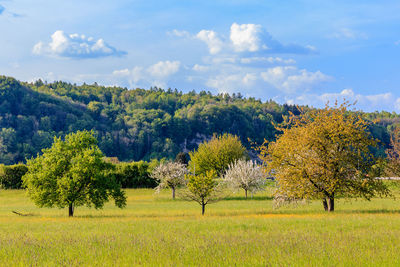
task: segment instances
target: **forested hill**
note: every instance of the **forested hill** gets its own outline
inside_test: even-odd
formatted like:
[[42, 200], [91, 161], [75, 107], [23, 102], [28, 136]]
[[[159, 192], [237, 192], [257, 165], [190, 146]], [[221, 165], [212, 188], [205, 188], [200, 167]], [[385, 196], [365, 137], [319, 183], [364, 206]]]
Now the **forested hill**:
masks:
[[[23, 162], [40, 152], [42, 148], [50, 147], [54, 136], [60, 136], [83, 129], [95, 129], [100, 148], [107, 156], [117, 157], [121, 160], [149, 160], [153, 158], [173, 158], [180, 151], [195, 149], [200, 142], [214, 134], [229, 133], [239, 135], [246, 147], [250, 147], [249, 138], [252, 142], [261, 143], [265, 139], [272, 140], [276, 134], [272, 122], [282, 122], [282, 116], [287, 116], [290, 112], [298, 112], [296, 106], [280, 105], [273, 101], [262, 102], [253, 98], [244, 98], [240, 95], [221, 94], [217, 95], [202, 91], [198, 94], [194, 92], [185, 93], [175, 90], [162, 90], [154, 87], [149, 90], [139, 89], [130, 90], [118, 87], [105, 87], [97, 85], [78, 85], [62, 82], [44, 83], [40, 80], [33, 83], [23, 83], [9, 77], [0, 76], [0, 163], [8, 164]], [[377, 153], [382, 154], [389, 141], [389, 132], [399, 121], [397, 114], [385, 112], [364, 114], [367, 119], [378, 122], [371, 124], [371, 133], [382, 141], [381, 148]]]

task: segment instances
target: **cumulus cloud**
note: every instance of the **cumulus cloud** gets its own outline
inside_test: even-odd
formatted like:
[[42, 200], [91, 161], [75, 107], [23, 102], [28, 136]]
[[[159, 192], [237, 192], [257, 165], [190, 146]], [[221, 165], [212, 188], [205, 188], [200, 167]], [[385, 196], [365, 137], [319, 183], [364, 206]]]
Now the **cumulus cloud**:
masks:
[[66, 34], [62, 31], [58, 30], [51, 35], [51, 42], [47, 43], [39, 42], [33, 47], [33, 53], [39, 55], [57, 56], [62, 57], [79, 59], [82, 58], [95, 58], [111, 56], [121, 56], [126, 54], [126, 52], [118, 50], [108, 44], [102, 39], [95, 40], [94, 38], [83, 35], [75, 34]]
[[209, 49], [209, 54], [214, 55], [222, 52], [225, 53], [250, 53], [257, 54], [270, 53], [293, 54], [306, 54], [315, 53], [316, 51], [315, 47], [308, 45], [303, 46], [295, 44], [283, 44], [273, 38], [265, 28], [258, 24], [241, 24], [233, 23], [230, 28], [229, 39], [222, 38], [220, 34], [212, 30], [208, 30], [204, 29], [194, 35], [192, 35], [186, 31], [174, 30], [167, 33], [170, 35], [181, 37], [197, 39], [206, 43]]
[[260, 25], [256, 24], [242, 24], [232, 23], [230, 31], [230, 39], [233, 46], [234, 51], [238, 52], [261, 53], [303, 54], [315, 53], [316, 51], [315, 47], [309, 45], [303, 46], [295, 44], [283, 44], [276, 40], [271, 36], [267, 30]]
[[162, 78], [168, 77], [169, 76], [175, 73], [179, 70], [180, 64], [180, 62], [178, 61], [161, 61], [151, 66], [147, 69], [150, 74], [155, 77]]
[[264, 41], [266, 39], [272, 39], [266, 31], [264, 31], [261, 25], [251, 24], [244, 24], [240, 25], [236, 23], [232, 23], [230, 31], [230, 39], [233, 45], [235, 51], [240, 52], [257, 52], [255, 51], [270, 49]]
[[209, 49], [210, 54], [216, 54], [218, 53], [222, 50], [223, 44], [222, 40], [221, 40], [216, 32], [211, 30], [201, 30], [196, 36], [196, 38], [206, 43]]
[[316, 84], [323, 82], [328, 81], [333, 78], [324, 74], [320, 71], [310, 72], [304, 69], [299, 69], [294, 66], [278, 66], [276, 67], [270, 68], [263, 72], [261, 74], [262, 79], [266, 82], [283, 91], [287, 93], [292, 93], [300, 89], [305, 90], [310, 89]]

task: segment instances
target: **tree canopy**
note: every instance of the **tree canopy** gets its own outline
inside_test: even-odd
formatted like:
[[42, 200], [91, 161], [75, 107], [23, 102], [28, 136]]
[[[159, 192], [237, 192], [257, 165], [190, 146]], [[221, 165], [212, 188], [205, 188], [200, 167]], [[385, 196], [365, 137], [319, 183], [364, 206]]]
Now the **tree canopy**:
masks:
[[67, 135], [63, 141], [61, 138], [54, 138], [54, 142], [51, 148], [43, 149], [43, 154], [31, 159], [27, 163], [28, 171], [23, 177], [23, 181], [28, 191], [30, 198], [40, 207], [51, 207], [56, 206], [60, 208], [69, 207], [69, 216], [73, 216], [75, 207], [85, 205], [89, 207], [93, 206], [97, 209], [103, 207], [104, 203], [108, 201], [110, 197], [114, 198], [116, 206], [123, 208], [126, 204], [126, 198], [124, 192], [120, 190], [120, 186], [116, 181], [112, 171], [113, 165], [104, 161], [104, 156], [97, 145], [97, 141], [92, 132], [84, 131], [78, 131], [78, 132]]
[[253, 193], [264, 190], [265, 180], [266, 182], [266, 176], [264, 171], [261, 166], [257, 165], [257, 163], [253, 161], [238, 160], [230, 165], [224, 176], [224, 181], [234, 190], [243, 189], [245, 192], [245, 196], [247, 200], [248, 192]]
[[185, 176], [187, 189], [181, 192], [180, 194], [183, 199], [190, 201], [194, 201], [198, 203], [202, 208], [202, 216], [205, 212], [205, 208], [208, 204], [216, 202], [222, 199], [224, 193], [222, 188], [222, 184], [218, 182], [216, 173], [213, 169], [204, 173], [196, 174], [188, 174]]
[[191, 159], [189, 163], [189, 169], [194, 173], [205, 173], [212, 170], [219, 176], [223, 175], [228, 168], [230, 164], [246, 156], [246, 149], [242, 144], [238, 137], [230, 134], [225, 134], [218, 136], [214, 136], [210, 141], [200, 144], [197, 150], [189, 153]]
[[175, 190], [180, 186], [185, 185], [184, 175], [188, 172], [184, 164], [176, 162], [165, 162], [156, 167], [151, 174], [151, 178], [152, 176], [159, 183], [155, 190], [159, 193], [162, 188], [172, 188], [172, 198], [175, 199]]
[[276, 177], [278, 184], [277, 195], [285, 197], [289, 200], [298, 199], [322, 199], [325, 210], [334, 211], [334, 200], [336, 196], [353, 197], [361, 197], [369, 199], [377, 195], [388, 195], [388, 190], [382, 181], [376, 179], [371, 170], [376, 161], [369, 148], [376, 146], [376, 142], [367, 131], [368, 123], [358, 114], [347, 110], [349, 104], [345, 103], [339, 106], [329, 107], [322, 109], [303, 112], [298, 116], [291, 116], [284, 127], [279, 129], [282, 133], [275, 142], [263, 145], [261, 149], [262, 156], [268, 166], [268, 170]]

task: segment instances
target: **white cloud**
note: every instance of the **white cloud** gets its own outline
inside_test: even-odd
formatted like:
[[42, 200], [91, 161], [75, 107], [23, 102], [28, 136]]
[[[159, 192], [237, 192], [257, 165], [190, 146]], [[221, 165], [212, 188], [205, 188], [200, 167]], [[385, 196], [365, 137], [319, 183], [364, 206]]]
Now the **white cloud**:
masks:
[[210, 68], [210, 66], [206, 66], [197, 64], [195, 64], [192, 69], [197, 72], [205, 72], [209, 70]]
[[[208, 46], [209, 54], [213, 56], [221, 53], [225, 59], [233, 59], [233, 61], [240, 60], [240, 57], [253, 58], [255, 62], [257, 58], [269, 58], [264, 56], [267, 54], [313, 54], [317, 53], [316, 48], [310, 45], [283, 44], [273, 38], [263, 26], [258, 24], [241, 24], [233, 23], [230, 28], [229, 38], [224, 38], [223, 35], [211, 30], [203, 29], [196, 34], [192, 34], [186, 31], [174, 29], [166, 34], [170, 35], [193, 40], [199, 40], [203, 42]], [[251, 59], [244, 59], [242, 64], [250, 64]], [[295, 63], [294, 61], [288, 62], [282, 62], [284, 64], [291, 64]]]
[[351, 29], [347, 28], [342, 28], [328, 36], [331, 38], [346, 40], [351, 39], [367, 39], [368, 37], [365, 33], [357, 32]]
[[245, 57], [247, 58], [242, 58], [240, 59], [240, 63], [245, 64], [260, 63], [264, 62], [272, 64], [294, 64], [297, 62], [293, 59], [285, 59], [278, 57]]
[[127, 76], [131, 74], [129, 73], [131, 73], [129, 69], [124, 69], [120, 70], [117, 70], [113, 71], [113, 75], [122, 76]]
[[319, 71], [314, 72], [310, 72], [304, 69], [299, 69], [294, 66], [279, 66], [270, 68], [263, 72], [261, 74], [262, 79], [266, 82], [283, 91], [287, 93], [292, 93], [300, 89], [305, 90], [310, 89], [316, 84], [323, 82], [328, 81], [332, 79], [330, 76], [326, 75]]
[[179, 37], [190, 38], [191, 36], [192, 35], [188, 32], [187, 31], [174, 29], [175, 30], [173, 30], [169, 32], [167, 32], [167, 35]]
[[261, 25], [251, 24], [242, 24], [232, 23], [230, 31], [230, 39], [233, 45], [235, 51], [240, 52], [256, 52], [260, 50], [265, 50], [270, 48], [263, 41], [263, 36], [267, 33], [262, 29]]
[[220, 52], [223, 46], [223, 43], [216, 32], [211, 30], [201, 30], [196, 36], [196, 38], [206, 43], [209, 49], [210, 54], [216, 54]]
[[291, 44], [285, 45], [274, 39], [272, 37], [261, 25], [255, 24], [241, 24], [233, 23], [230, 28], [230, 36], [229, 40], [223, 40], [215, 31], [209, 30], [202, 30], [194, 37], [203, 41], [208, 45], [210, 54], [215, 55], [222, 51], [226, 53], [252, 53], [258, 54], [266, 53], [299, 54], [315, 53], [316, 51], [315, 47], [309, 45], [303, 46], [295, 44]]
[[131, 69], [126, 69], [116, 70], [111, 73], [113, 77], [118, 80], [122, 79], [128, 82], [130, 87], [143, 86], [156, 86], [166, 88], [169, 77], [175, 74], [179, 71], [181, 63], [178, 61], [160, 61], [146, 68], [140, 66], [136, 66]]
[[178, 61], [161, 61], [149, 67], [147, 70], [152, 76], [159, 78], [164, 78], [169, 76], [177, 72], [179, 72], [178, 71], [180, 67], [180, 62]]
[[84, 35], [74, 34], [66, 35], [63, 31], [59, 30], [52, 34], [50, 43], [38, 42], [33, 48], [33, 53], [39, 55], [57, 56], [61, 57], [72, 58], [96, 58], [110, 56], [118, 56], [125, 55], [127, 52], [120, 51], [113, 47], [109, 45], [102, 39], [95, 40], [91, 37], [87, 37]]
[[206, 82], [206, 86], [217, 89], [219, 92], [230, 93], [238, 92], [245, 93], [246, 89], [251, 88], [256, 83], [258, 79], [257, 74], [253, 73], [235, 73], [233, 74], [220, 74], [216, 76], [212, 77]]

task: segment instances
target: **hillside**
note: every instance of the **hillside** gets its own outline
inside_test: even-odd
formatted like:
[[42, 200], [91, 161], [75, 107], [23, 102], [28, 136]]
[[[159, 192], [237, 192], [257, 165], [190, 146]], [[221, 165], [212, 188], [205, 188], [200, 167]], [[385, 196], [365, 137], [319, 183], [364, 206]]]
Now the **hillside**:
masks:
[[[63, 82], [45, 83], [40, 80], [33, 83], [20, 82], [10, 77], [0, 76], [0, 163], [9, 164], [24, 161], [40, 152], [42, 148], [50, 146], [54, 136], [62, 136], [68, 133], [84, 129], [96, 131], [100, 148], [107, 156], [117, 157], [121, 160], [149, 160], [153, 158], [173, 158], [179, 152], [196, 148], [199, 143], [214, 134], [229, 133], [239, 135], [246, 147], [251, 148], [249, 138], [253, 142], [262, 143], [264, 139], [272, 140], [276, 133], [272, 123], [282, 121], [282, 116], [287, 116], [290, 111], [296, 113], [297, 107], [289, 105], [280, 105], [273, 101], [262, 102], [253, 98], [244, 98], [240, 95], [231, 95], [225, 94], [213, 95], [208, 91], [183, 93], [177, 90], [152, 88], [148, 90], [140, 89], [129, 90], [125, 88], [100, 86], [96, 84], [90, 85], [77, 85]], [[389, 133], [394, 126], [399, 123], [397, 114], [384, 112], [364, 113], [367, 119], [376, 122], [371, 124], [371, 131], [374, 136], [382, 141], [378, 154], [382, 155], [390, 140]]]

